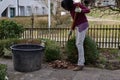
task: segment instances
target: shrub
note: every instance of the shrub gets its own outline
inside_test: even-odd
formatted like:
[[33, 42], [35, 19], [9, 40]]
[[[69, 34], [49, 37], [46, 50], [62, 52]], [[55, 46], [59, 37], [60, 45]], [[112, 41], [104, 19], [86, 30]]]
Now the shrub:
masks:
[[0, 56], [7, 54], [7, 55], [11, 55], [11, 53], [10, 46], [18, 42], [20, 40], [18, 39], [3, 39], [5, 40], [0, 40]]
[[21, 33], [23, 33], [23, 26], [16, 23], [12, 21], [6, 20], [1, 20], [0, 23], [0, 39], [14, 38], [18, 38], [21, 37]]
[[7, 66], [3, 64], [0, 64], [0, 80], [5, 80], [5, 76], [7, 75], [6, 69], [7, 71]]
[[47, 62], [50, 62], [55, 60], [60, 59], [60, 47], [55, 41], [47, 40], [46, 41], [45, 46], [46, 44], [45, 51], [45, 58]]
[[93, 39], [88, 36], [86, 36], [84, 44], [85, 56], [86, 62], [91, 64], [95, 64], [93, 63], [97, 62], [98, 58], [99, 58], [99, 54], [97, 48], [97, 46], [94, 40], [91, 40]]
[[65, 47], [67, 54], [67, 58], [70, 62], [75, 63], [77, 62], [78, 58], [77, 49], [75, 43], [75, 37], [74, 37], [70, 39], [67, 43]]
[[[98, 58], [99, 57], [98, 52], [96, 45], [96, 43], [88, 36], [86, 36], [84, 43], [85, 58], [85, 64], [94, 64]], [[66, 45], [66, 49], [65, 47], [67, 53], [67, 57], [69, 58], [67, 58], [70, 62], [75, 63], [76, 63], [78, 59], [78, 55], [77, 50], [75, 43], [75, 37], [74, 37], [68, 41]]]

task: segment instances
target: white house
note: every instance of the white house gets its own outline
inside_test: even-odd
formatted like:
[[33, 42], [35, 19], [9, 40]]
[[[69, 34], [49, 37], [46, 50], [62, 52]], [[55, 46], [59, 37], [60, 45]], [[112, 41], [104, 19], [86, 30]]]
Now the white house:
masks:
[[0, 0], [0, 17], [7, 17], [22, 16], [29, 16], [33, 13], [36, 15], [44, 15], [48, 14], [48, 8], [46, 4], [45, 5], [44, 0]]
[[96, 6], [106, 6], [111, 5], [115, 5], [115, 0], [96, 0]]

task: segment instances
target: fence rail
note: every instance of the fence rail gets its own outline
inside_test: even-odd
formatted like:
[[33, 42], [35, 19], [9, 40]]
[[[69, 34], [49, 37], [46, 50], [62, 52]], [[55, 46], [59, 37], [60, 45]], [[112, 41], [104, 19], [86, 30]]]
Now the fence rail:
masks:
[[[120, 25], [90, 25], [90, 26], [87, 33], [90, 37], [91, 36], [92, 39], [95, 40], [96, 44], [97, 42], [98, 48], [118, 48], [119, 45], [120, 47]], [[25, 30], [23, 34], [22, 33], [22, 38], [32, 38], [34, 39], [41, 38], [54, 40], [60, 43], [60, 45], [64, 47], [66, 42], [67, 42], [68, 38], [68, 36], [69, 28], [32, 28], [34, 29], [29, 28], [25, 28]], [[74, 33], [73, 35], [75, 35]]]

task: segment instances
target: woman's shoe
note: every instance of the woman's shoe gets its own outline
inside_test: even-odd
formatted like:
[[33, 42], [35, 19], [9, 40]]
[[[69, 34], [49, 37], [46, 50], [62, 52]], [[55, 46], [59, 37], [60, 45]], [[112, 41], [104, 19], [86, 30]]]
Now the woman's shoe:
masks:
[[84, 66], [82, 65], [83, 66], [79, 65], [77, 66], [72, 70], [75, 71], [79, 71], [83, 70]]

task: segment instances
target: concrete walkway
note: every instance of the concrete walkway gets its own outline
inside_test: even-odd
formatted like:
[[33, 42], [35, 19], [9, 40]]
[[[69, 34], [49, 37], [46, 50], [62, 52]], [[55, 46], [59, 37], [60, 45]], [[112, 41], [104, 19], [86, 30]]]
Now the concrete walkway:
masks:
[[46, 64], [42, 64], [42, 68], [40, 70], [32, 72], [27, 73], [23, 73], [15, 71], [13, 68], [13, 63], [11, 59], [1, 59], [0, 57], [0, 63], [5, 64], [9, 65], [8, 66], [8, 71], [7, 69], [9, 80], [120, 80], [120, 70], [111, 70], [113, 71], [109, 70], [95, 68], [85, 67], [83, 71], [75, 71], [64, 69], [54, 69], [50, 67]]

